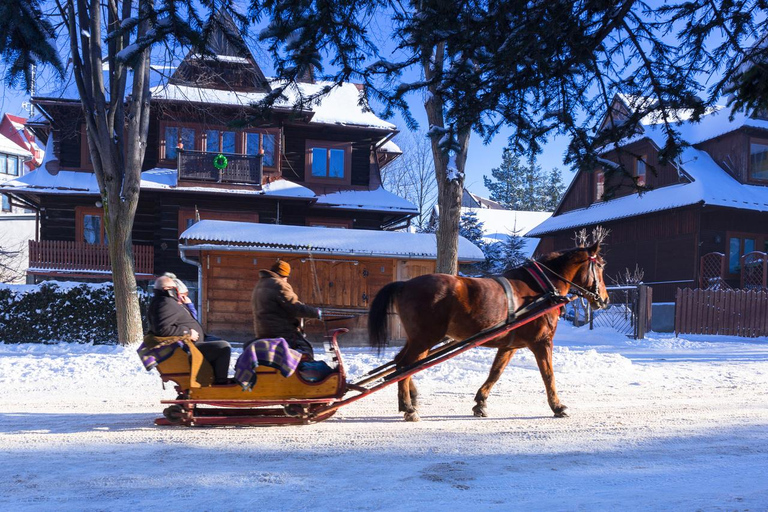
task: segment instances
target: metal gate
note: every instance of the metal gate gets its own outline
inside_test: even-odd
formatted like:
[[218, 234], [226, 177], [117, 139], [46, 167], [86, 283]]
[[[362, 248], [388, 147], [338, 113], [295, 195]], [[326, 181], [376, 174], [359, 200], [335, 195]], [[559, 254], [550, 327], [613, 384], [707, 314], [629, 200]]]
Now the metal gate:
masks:
[[590, 321], [590, 329], [597, 327], [606, 327], [611, 328], [634, 339], [642, 339], [647, 331], [650, 330], [651, 292], [650, 286], [642, 285], [627, 285], [606, 287], [610, 300], [607, 308], [599, 310], [591, 310], [589, 315]]

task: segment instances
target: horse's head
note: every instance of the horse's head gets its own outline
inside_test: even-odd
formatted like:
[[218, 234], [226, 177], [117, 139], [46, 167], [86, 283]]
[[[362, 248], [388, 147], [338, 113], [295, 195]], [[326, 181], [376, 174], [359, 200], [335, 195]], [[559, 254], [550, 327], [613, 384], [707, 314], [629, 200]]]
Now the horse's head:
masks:
[[573, 262], [579, 266], [574, 277], [574, 283], [586, 290], [589, 293], [582, 293], [594, 309], [601, 309], [607, 307], [609, 300], [603, 276], [604, 267], [606, 263], [600, 252], [600, 241], [588, 247], [582, 248], [575, 250]]

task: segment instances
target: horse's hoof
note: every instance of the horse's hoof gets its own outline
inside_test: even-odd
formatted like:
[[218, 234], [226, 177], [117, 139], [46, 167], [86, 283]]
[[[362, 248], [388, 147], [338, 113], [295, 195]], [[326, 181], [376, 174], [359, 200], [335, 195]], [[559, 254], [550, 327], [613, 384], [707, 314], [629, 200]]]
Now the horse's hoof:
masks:
[[475, 417], [488, 417], [487, 409], [485, 407], [478, 404], [472, 408]]
[[420, 418], [417, 412], [413, 411], [415, 412], [409, 412], [405, 413], [404, 418], [405, 421], [412, 422], [416, 422], [420, 421]]
[[569, 416], [566, 412], [567, 407], [565, 406], [561, 406], [554, 410], [555, 414], [553, 415], [558, 418], [568, 417]]

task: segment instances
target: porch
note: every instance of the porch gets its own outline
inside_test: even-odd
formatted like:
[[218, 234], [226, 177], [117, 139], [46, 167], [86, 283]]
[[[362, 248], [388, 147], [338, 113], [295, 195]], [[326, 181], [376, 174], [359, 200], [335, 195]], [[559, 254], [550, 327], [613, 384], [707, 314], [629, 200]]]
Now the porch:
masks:
[[265, 169], [263, 165], [264, 154], [252, 155], [185, 150], [179, 149], [177, 158], [178, 182], [186, 181], [216, 184], [236, 184], [255, 185], [259, 187], [264, 183], [279, 177], [279, 172], [275, 169]]
[[[27, 273], [31, 275], [74, 278], [111, 278], [112, 271], [109, 256], [108, 246], [100, 244], [90, 244], [82, 242], [45, 240], [41, 241], [29, 240], [29, 266]], [[154, 248], [150, 245], [133, 245], [136, 280], [149, 280], [154, 278]]]

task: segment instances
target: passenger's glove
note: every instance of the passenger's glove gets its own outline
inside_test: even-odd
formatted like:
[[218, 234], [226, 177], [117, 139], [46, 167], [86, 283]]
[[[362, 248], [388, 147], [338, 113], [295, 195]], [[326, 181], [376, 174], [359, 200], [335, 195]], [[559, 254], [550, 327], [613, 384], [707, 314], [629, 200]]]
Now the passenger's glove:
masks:
[[318, 319], [321, 320], [322, 320], [323, 316], [323, 313], [321, 309], [319, 307], [317, 311], [318, 313]]

